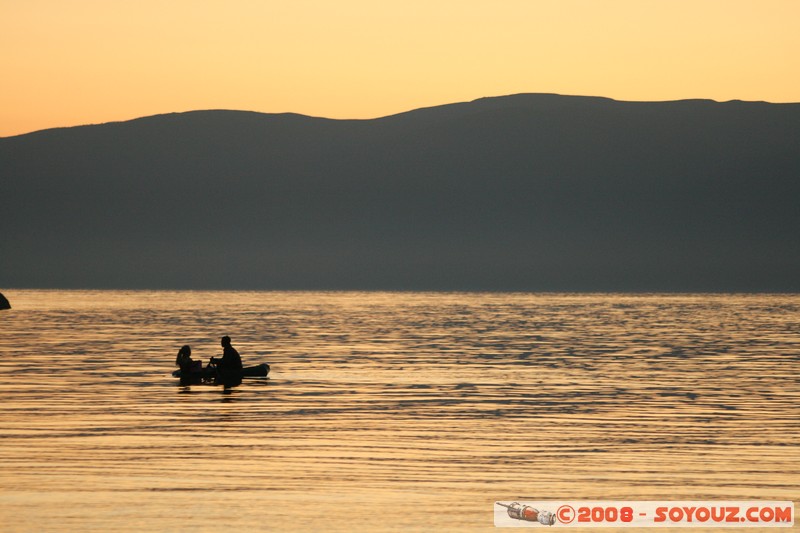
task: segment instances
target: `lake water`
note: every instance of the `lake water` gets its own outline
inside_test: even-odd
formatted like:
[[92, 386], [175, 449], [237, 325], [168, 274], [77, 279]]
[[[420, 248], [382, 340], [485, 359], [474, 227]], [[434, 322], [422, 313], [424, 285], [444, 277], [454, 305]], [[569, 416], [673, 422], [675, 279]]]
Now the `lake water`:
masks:
[[[375, 293], [40, 291], [4, 290], [14, 308], [0, 313], [0, 528], [4, 531], [360, 531], [492, 531], [495, 500], [595, 499], [600, 500], [800, 500], [800, 295], [615, 295]], [[181, 386], [170, 375], [179, 346], [190, 343], [195, 357], [219, 355], [219, 336], [229, 334], [246, 364], [271, 363], [270, 379], [245, 380], [240, 387]]]

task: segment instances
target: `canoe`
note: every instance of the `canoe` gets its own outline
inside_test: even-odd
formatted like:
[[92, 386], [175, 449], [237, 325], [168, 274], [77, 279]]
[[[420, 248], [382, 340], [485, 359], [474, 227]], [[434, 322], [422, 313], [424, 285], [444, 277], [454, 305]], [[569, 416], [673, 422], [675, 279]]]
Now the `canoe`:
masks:
[[[266, 362], [258, 365], [243, 368], [241, 373], [226, 375], [226, 379], [231, 379], [251, 377], [267, 377], [271, 368]], [[179, 369], [172, 372], [172, 376], [183, 380], [188, 379], [192, 380], [195, 379], [199, 381], [205, 379], [213, 379], [217, 377], [216, 369], [207, 367], [201, 372], [193, 372], [186, 375], [182, 375], [182, 371]]]

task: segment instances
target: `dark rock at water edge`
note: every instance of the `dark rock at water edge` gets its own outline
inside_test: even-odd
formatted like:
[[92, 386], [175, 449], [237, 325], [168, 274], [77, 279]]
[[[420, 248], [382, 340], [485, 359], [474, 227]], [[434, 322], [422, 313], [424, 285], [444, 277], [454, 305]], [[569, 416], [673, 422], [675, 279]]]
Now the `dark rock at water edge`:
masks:
[[1, 292], [0, 294], [0, 310], [12, 309], [11, 308], [11, 306], [9, 302], [4, 296]]

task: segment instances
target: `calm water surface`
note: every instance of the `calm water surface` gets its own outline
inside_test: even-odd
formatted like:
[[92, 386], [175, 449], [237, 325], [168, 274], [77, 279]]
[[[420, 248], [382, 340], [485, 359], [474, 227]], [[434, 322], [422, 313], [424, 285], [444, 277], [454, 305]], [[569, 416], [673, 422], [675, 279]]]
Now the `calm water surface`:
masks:
[[[493, 501], [524, 499], [763, 499], [800, 501], [800, 296], [345, 293], [38, 291], [4, 291], [15, 309], [0, 313], [0, 528], [4, 531], [218, 531], [222, 529], [292, 531], [493, 531]], [[271, 363], [271, 378], [250, 380], [231, 390], [208, 386], [181, 387], [170, 375], [178, 347], [190, 343], [197, 358], [219, 355], [218, 338], [228, 333], [247, 364]]]

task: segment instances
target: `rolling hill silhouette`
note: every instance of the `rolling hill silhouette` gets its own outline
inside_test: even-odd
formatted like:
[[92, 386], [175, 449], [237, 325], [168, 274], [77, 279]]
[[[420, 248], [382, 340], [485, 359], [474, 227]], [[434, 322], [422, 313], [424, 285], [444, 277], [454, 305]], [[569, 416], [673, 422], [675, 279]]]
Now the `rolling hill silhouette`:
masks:
[[11, 287], [302, 289], [529, 290], [604, 291], [800, 291], [800, 104], [695, 100], [651, 103], [528, 93], [429, 108], [371, 120], [331, 120], [297, 115], [223, 111], [201, 111], [148, 117], [127, 122], [49, 130], [0, 139], [0, 197], [3, 211], [0, 238], [0, 284]]

